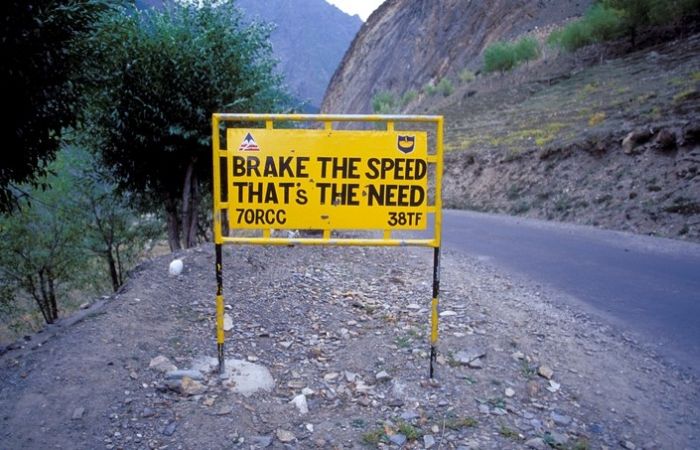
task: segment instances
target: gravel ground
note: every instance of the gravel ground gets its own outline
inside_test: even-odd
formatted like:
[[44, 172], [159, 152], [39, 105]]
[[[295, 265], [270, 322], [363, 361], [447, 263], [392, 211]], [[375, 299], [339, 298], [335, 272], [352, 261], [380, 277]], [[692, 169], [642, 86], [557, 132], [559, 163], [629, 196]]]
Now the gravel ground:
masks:
[[359, 448], [571, 449], [626, 448], [692, 449], [700, 447], [698, 428], [700, 397], [696, 380], [664, 365], [660, 358], [608, 324], [597, 322], [555, 291], [504, 275], [485, 263], [447, 252], [443, 255], [439, 354], [435, 380], [428, 380], [428, 337], [433, 252], [427, 249], [403, 248], [229, 247], [224, 250], [225, 297], [233, 329], [227, 333], [226, 356], [268, 368], [275, 386], [248, 396], [235, 392], [235, 385], [207, 372], [169, 381], [153, 360], [160, 355], [182, 370], [191, 368], [199, 358], [215, 356], [213, 247], [208, 245], [182, 253], [186, 270], [178, 277], [168, 275], [169, 255], [142, 264], [118, 295], [96, 303], [83, 314], [16, 344], [0, 358], [0, 448], [138, 449]]

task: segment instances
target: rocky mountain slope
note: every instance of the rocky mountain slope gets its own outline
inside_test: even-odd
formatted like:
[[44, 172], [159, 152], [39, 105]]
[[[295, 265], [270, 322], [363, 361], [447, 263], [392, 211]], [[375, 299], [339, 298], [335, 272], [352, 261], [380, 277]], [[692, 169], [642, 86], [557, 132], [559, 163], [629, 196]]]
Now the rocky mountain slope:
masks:
[[330, 82], [322, 106], [322, 111], [330, 113], [371, 113], [371, 98], [378, 92], [387, 90], [399, 93], [420, 89], [426, 84], [447, 77], [455, 77], [464, 68], [477, 69], [480, 65], [480, 55], [484, 48], [494, 41], [507, 39], [557, 23], [582, 13], [590, 4], [591, 0], [501, 0], [489, 1], [437, 0], [433, 1], [387, 0], [370, 16], [355, 38]]
[[[398, 99], [413, 89], [418, 95], [400, 107], [400, 113], [444, 114], [446, 123], [445, 206], [481, 210], [580, 223], [681, 239], [700, 240], [700, 141], [700, 39], [696, 20], [675, 28], [649, 30], [638, 37], [635, 47], [626, 39], [565, 54], [543, 44], [540, 59], [505, 74], [483, 74], [483, 50], [490, 41], [516, 38], [526, 33], [543, 41], [548, 31], [568, 17], [581, 13], [591, 2], [519, 2], [518, 8], [505, 8], [505, 2], [431, 2], [431, 6], [396, 0], [386, 2], [362, 28], [330, 84], [322, 109], [327, 112], [371, 112], [371, 100], [378, 92], [389, 91]], [[448, 92], [430, 92], [422, 85], [448, 79], [454, 88]], [[471, 69], [474, 79], [460, 78], [460, 70]]]
[[[357, 16], [350, 16], [324, 0], [237, 0], [237, 4], [250, 20], [260, 20], [275, 25], [271, 38], [274, 54], [279, 61], [278, 69], [284, 76], [292, 94], [311, 110], [317, 110], [320, 105], [324, 92], [333, 73], [355, 35], [362, 25], [361, 19]], [[137, 0], [136, 5], [141, 8], [161, 8], [173, 0]]]

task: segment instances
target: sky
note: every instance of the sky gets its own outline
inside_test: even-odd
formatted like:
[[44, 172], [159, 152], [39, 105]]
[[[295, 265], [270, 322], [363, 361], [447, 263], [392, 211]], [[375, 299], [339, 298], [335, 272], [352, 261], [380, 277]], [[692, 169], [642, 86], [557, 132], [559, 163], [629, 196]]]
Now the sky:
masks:
[[368, 17], [384, 0], [325, 0], [334, 5], [343, 11], [350, 15], [359, 15], [362, 20], [366, 21]]

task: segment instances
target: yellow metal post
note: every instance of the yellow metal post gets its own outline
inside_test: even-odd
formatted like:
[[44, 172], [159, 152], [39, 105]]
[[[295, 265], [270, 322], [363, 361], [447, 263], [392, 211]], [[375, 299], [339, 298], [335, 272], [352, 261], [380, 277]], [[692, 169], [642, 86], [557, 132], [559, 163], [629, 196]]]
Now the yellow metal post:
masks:
[[219, 119], [215, 114], [212, 123], [213, 193], [213, 219], [215, 251], [215, 266], [217, 286], [216, 293], [216, 324], [217, 350], [219, 369], [220, 374], [225, 373], [224, 344], [224, 331], [223, 327], [224, 315], [223, 281], [222, 268], [222, 248], [223, 242], [221, 212], [221, 190], [220, 141]]

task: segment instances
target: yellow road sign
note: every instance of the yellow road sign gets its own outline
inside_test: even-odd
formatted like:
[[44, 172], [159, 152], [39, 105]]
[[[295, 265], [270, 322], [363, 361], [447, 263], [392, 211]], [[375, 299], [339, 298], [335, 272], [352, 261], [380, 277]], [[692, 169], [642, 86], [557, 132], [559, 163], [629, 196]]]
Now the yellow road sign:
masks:
[[394, 230], [425, 229], [427, 221], [428, 187], [427, 133], [416, 131], [351, 131], [343, 130], [231, 128], [227, 130], [229, 222], [230, 228], [255, 229], [270, 227], [278, 229]]

